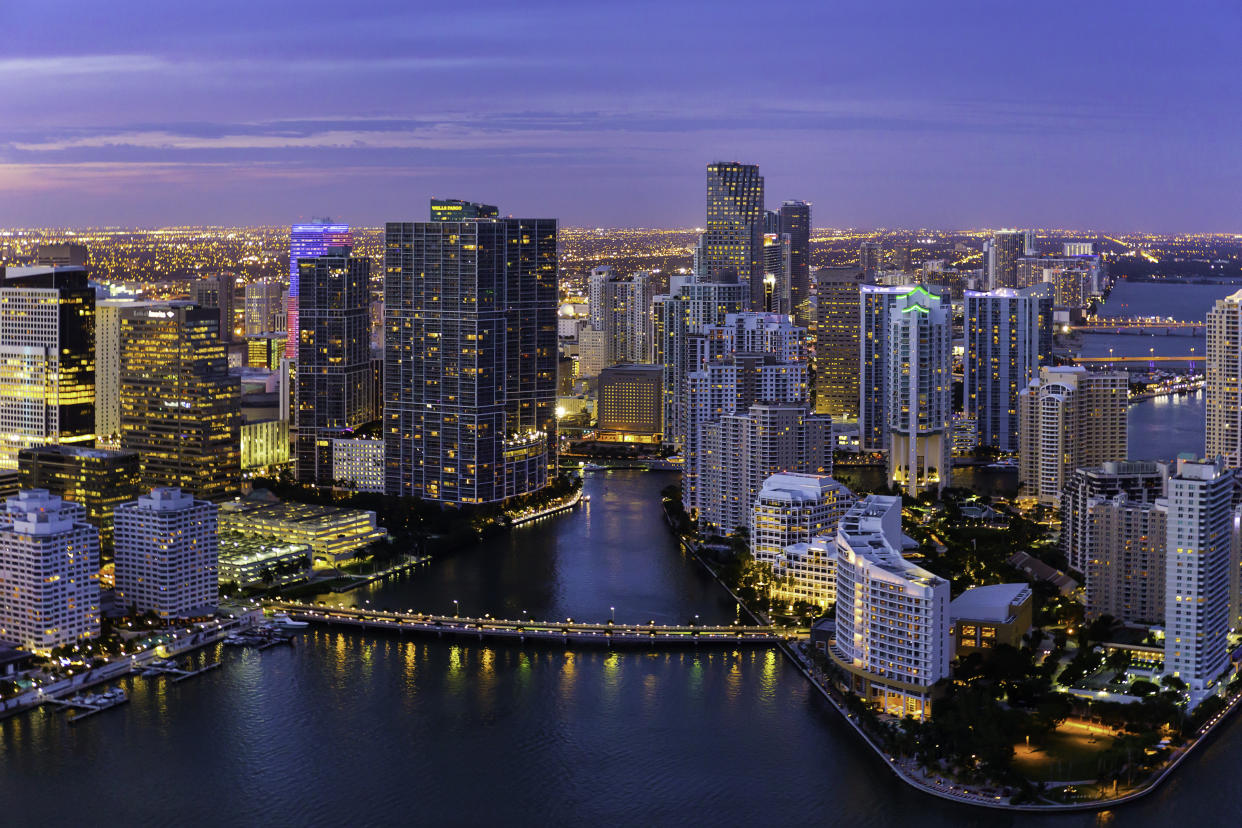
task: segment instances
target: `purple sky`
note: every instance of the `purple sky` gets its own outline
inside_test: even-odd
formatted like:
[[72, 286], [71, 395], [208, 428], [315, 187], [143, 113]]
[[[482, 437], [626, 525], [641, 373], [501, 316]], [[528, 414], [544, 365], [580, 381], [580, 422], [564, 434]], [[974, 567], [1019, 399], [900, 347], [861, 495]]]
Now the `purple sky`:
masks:
[[1167, 231], [1242, 231], [1242, 2], [1089, 1], [1022, 3], [1006, 0], [754, 2], [476, 0], [469, 3], [247, 0], [170, 1], [2, 0], [0, 9], [0, 226], [283, 223], [324, 214], [357, 224], [423, 218], [431, 194], [488, 201], [513, 214], [551, 216], [573, 226], [693, 226], [703, 221], [704, 164], [717, 159], [759, 163], [766, 178], [769, 207], [791, 197], [813, 200], [815, 226], [910, 227], [1024, 226]]

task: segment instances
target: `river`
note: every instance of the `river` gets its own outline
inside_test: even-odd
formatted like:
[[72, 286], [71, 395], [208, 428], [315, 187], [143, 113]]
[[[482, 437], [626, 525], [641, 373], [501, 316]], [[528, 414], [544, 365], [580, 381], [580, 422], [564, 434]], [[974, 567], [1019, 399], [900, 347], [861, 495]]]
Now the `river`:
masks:
[[[897, 782], [798, 673], [773, 650], [646, 652], [568, 651], [554, 647], [469, 644], [332, 630], [307, 632], [295, 648], [223, 653], [225, 667], [179, 684], [131, 678], [131, 703], [70, 727], [61, 713], [39, 712], [0, 722], [0, 792], [5, 824], [122, 823], [128, 825], [583, 825], [1095, 825], [1096, 815], [1032, 818], [978, 810], [927, 797]], [[590, 505], [540, 522], [349, 597], [372, 605], [446, 612], [457, 598], [463, 612], [603, 619], [613, 606], [618, 620], [728, 621], [736, 611], [698, 566], [682, 556], [660, 519], [659, 492], [673, 477], [659, 473], [611, 472], [587, 477]], [[1163, 825], [1175, 820], [1214, 824], [1233, 818], [1242, 806], [1234, 770], [1242, 761], [1242, 734], [1236, 722], [1164, 790], [1116, 815], [1127, 825]]]

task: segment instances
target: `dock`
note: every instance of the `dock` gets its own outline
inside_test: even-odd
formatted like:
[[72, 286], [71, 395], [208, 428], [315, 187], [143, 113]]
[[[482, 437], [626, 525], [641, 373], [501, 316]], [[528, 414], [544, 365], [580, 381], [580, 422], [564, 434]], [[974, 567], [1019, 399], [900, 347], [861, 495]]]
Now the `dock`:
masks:
[[160, 664], [154, 663], [147, 665], [142, 674], [154, 673], [171, 677], [174, 682], [179, 682], [222, 666], [223, 661], [216, 661], [193, 670], [187, 670], [172, 664]]
[[784, 640], [785, 636], [775, 627], [735, 625], [719, 626], [598, 623], [586, 623], [569, 620], [562, 622], [445, 616], [341, 607], [323, 607], [283, 602], [270, 606], [297, 620], [324, 626], [341, 626], [380, 631], [486, 640], [504, 640], [523, 643], [540, 641], [568, 645], [609, 647], [625, 646], [651, 648], [721, 646], [771, 646]]
[[[119, 687], [109, 693], [97, 695], [77, 696], [70, 699], [47, 699], [44, 703], [59, 707], [64, 710], [74, 710], [78, 711], [66, 719], [71, 725], [95, 714], [128, 702], [128, 694]], [[118, 690], [120, 695], [114, 695]]]

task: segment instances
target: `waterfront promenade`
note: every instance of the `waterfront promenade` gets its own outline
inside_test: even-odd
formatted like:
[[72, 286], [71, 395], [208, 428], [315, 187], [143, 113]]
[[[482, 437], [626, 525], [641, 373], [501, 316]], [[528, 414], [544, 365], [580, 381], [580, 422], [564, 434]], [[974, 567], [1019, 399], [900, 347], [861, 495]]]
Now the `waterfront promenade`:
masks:
[[680, 626], [578, 622], [568, 619], [562, 622], [539, 620], [511, 620], [483, 617], [440, 616], [414, 612], [400, 612], [342, 607], [318, 606], [296, 602], [273, 602], [266, 605], [268, 609], [288, 613], [293, 619], [318, 625], [339, 626], [427, 635], [515, 641], [543, 641], [584, 646], [675, 647], [722, 646], [769, 646], [783, 641], [784, 637], [777, 628], [770, 626], [711, 626], [689, 625]]

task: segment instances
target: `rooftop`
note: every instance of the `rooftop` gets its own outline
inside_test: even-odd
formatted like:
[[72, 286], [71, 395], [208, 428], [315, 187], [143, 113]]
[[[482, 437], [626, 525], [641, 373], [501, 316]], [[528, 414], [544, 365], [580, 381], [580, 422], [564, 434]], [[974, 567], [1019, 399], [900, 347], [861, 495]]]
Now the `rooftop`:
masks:
[[982, 586], [968, 589], [950, 603], [950, 615], [953, 620], [961, 618], [982, 621], [1006, 622], [1014, 618], [1010, 608], [1030, 600], [1032, 593], [1027, 583], [1011, 583]]

